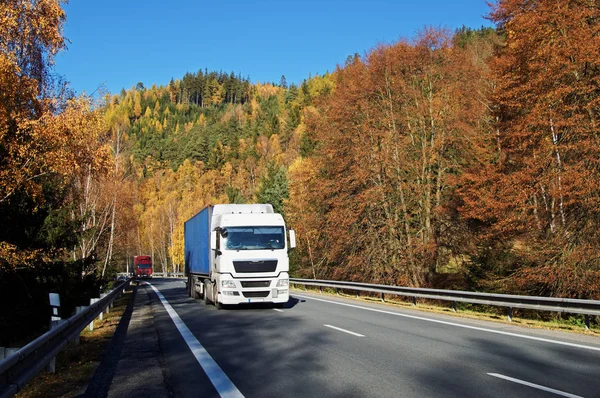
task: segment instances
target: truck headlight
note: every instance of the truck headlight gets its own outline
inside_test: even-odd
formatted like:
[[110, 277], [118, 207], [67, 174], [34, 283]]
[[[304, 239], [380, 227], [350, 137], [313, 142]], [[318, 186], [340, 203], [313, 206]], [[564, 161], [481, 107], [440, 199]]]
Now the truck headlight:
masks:
[[289, 279], [280, 279], [277, 284], [276, 286], [279, 287], [287, 287], [289, 284]]
[[232, 280], [222, 280], [221, 282], [221, 286], [224, 288], [235, 288], [235, 282]]

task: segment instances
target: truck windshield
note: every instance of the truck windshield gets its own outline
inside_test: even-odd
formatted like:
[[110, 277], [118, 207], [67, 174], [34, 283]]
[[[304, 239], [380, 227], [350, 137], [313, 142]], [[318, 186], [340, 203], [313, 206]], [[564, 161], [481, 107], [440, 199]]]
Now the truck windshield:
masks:
[[226, 239], [225, 246], [225, 250], [257, 250], [284, 249], [285, 245], [284, 231], [283, 227], [228, 227], [223, 229], [222, 234]]

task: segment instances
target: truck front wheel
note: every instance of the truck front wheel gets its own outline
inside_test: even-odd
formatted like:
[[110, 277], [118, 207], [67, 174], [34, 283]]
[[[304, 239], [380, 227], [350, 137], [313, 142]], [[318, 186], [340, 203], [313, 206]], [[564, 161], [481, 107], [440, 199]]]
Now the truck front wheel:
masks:
[[214, 289], [213, 302], [218, 311], [219, 310], [223, 308], [222, 304], [219, 302], [218, 301], [218, 291], [215, 285]]

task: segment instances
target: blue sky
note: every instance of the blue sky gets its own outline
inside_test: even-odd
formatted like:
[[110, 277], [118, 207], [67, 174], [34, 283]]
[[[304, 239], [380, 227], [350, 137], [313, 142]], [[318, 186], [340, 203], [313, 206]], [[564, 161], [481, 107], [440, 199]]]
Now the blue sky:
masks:
[[443, 27], [454, 30], [464, 25], [473, 28], [493, 25], [483, 17], [490, 12], [485, 0], [261, 0], [206, 1], [202, 0], [101, 0], [71, 0], [65, 7], [67, 14], [64, 36], [69, 40], [68, 49], [57, 56], [55, 72], [65, 78], [76, 92], [91, 94], [101, 87], [113, 93], [130, 88], [140, 81], [149, 87], [153, 84], [166, 85], [171, 78], [179, 79], [186, 73], [204, 69], [238, 73], [254, 82], [278, 82], [283, 74], [289, 83], [300, 83], [309, 76], [333, 71], [337, 64], [343, 64], [348, 56], [357, 53], [362, 54], [380, 43], [392, 43], [401, 38], [412, 39], [423, 26]]

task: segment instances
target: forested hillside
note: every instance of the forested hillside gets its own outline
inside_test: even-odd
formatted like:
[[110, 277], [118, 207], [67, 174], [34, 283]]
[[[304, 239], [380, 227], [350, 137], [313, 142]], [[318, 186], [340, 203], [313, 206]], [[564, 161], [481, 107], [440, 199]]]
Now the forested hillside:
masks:
[[314, 77], [299, 86], [287, 85], [283, 76], [279, 84], [252, 84], [231, 74], [200, 71], [196, 74], [188, 74], [181, 80], [172, 80], [168, 86], [145, 89], [141, 85], [107, 99], [106, 113], [109, 119], [119, 120], [128, 159], [123, 178], [135, 185], [135, 201], [122, 209], [122, 216], [135, 221], [125, 248], [126, 258], [143, 252], [152, 255], [158, 268], [167, 271], [183, 270], [183, 222], [209, 204], [226, 203], [269, 202], [279, 211], [284, 212], [284, 205], [289, 198], [287, 171], [302, 153], [310, 153], [314, 144], [305, 132], [304, 113], [309, 110], [314, 99], [333, 90], [332, 76]]
[[200, 69], [172, 79], [167, 85], [137, 86], [103, 98], [100, 104], [69, 92], [68, 85], [49, 74], [55, 53], [65, 47], [61, 29], [66, 15], [54, 1], [16, 1], [0, 6], [5, 18], [0, 28], [0, 189], [0, 292], [17, 291], [23, 316], [3, 315], [3, 322], [22, 323], [32, 303], [42, 301], [49, 288], [62, 291], [68, 297], [97, 289], [136, 255], [151, 254], [158, 272], [183, 270], [183, 222], [210, 203], [271, 202], [298, 233], [299, 247], [293, 257], [294, 276], [356, 280], [379, 283], [600, 299], [599, 229], [600, 225], [600, 146], [598, 131], [600, 103], [600, 9], [591, 1], [499, 1], [491, 6], [490, 17], [497, 28], [462, 29], [455, 32], [426, 28], [414, 38], [371, 48], [364, 54], [351, 56], [332, 73], [307, 78], [300, 84], [254, 82], [238, 73]]
[[598, 11], [579, 2], [556, 10], [549, 1], [524, 10], [515, 2], [500, 2], [490, 13], [499, 29], [464, 29], [454, 32], [426, 28], [414, 40], [379, 46], [362, 55], [352, 56], [332, 74], [308, 79], [299, 87], [285, 84], [253, 84], [231, 73], [201, 71], [170, 82], [167, 87], [138, 87], [109, 99], [108, 113], [127, 113], [128, 151], [137, 192], [132, 209], [137, 231], [130, 236], [128, 253], [152, 253], [160, 269], [182, 270], [183, 222], [207, 204], [225, 202], [271, 202], [297, 230], [300, 243], [295, 266], [297, 276], [346, 279], [403, 285], [464, 288], [531, 294], [598, 298], [600, 271], [594, 248], [597, 244], [598, 154], [597, 131], [598, 50], [592, 17]]

